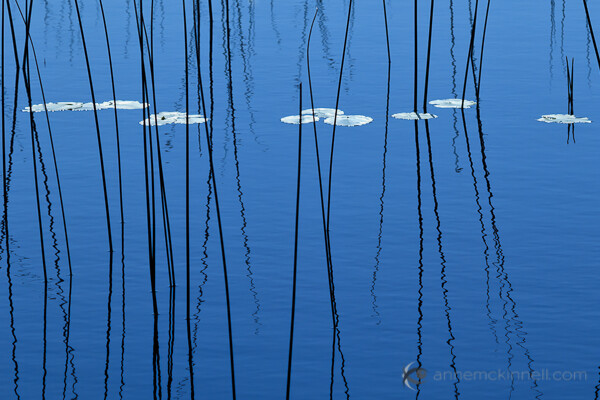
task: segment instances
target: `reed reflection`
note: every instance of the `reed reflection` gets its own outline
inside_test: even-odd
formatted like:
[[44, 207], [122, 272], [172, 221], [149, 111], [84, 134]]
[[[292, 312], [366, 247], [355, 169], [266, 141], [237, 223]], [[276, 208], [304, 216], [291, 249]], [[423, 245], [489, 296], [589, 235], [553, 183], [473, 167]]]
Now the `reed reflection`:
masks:
[[[419, 230], [418, 284], [417, 311], [418, 315], [417, 324], [417, 354], [416, 358], [417, 368], [422, 368], [423, 344], [423, 338], [422, 334], [424, 314], [423, 313], [423, 293], [424, 285], [423, 283], [424, 269], [423, 257], [424, 253], [424, 232], [422, 206], [421, 171], [421, 163], [419, 137], [418, 120], [415, 119], [414, 128], [416, 164], [417, 186], [417, 210]], [[418, 399], [420, 392], [420, 385], [416, 385], [416, 398]]]
[[391, 61], [388, 65], [388, 77], [387, 84], [386, 107], [384, 135], [384, 149], [382, 159], [382, 188], [380, 197], [379, 226], [377, 244], [376, 248], [375, 263], [373, 270], [372, 281], [370, 290], [372, 301], [372, 308], [373, 312], [372, 316], [377, 319], [377, 325], [380, 325], [382, 320], [378, 309], [376, 291], [377, 273], [378, 275], [380, 264], [380, 256], [382, 249], [383, 226], [384, 218], [384, 200], [386, 188], [386, 162], [388, 147], [389, 106], [391, 79]]
[[[454, 99], [458, 97], [457, 90], [457, 60], [454, 51], [456, 44], [456, 39], [454, 29], [454, 4], [453, 0], [450, 0], [449, 4], [450, 14], [450, 36], [451, 42], [450, 51], [452, 70], [452, 87], [451, 91]], [[455, 172], [460, 173], [463, 169], [460, 165], [459, 155], [457, 149], [456, 142], [459, 137], [457, 111], [455, 108], [452, 112], [453, 122], [453, 129], [455, 133], [452, 139], [452, 146], [455, 159]]]

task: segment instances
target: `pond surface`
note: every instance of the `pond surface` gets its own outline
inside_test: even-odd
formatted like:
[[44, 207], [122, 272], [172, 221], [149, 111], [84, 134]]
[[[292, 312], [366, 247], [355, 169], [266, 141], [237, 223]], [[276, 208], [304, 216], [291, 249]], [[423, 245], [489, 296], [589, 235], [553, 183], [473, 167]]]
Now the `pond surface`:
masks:
[[[291, 397], [298, 399], [390, 399], [419, 397], [423, 399], [598, 399], [600, 352], [600, 203], [599, 134], [600, 74], [581, 1], [491, 1], [478, 98], [470, 71], [465, 96], [479, 104], [463, 110], [427, 107], [439, 118], [415, 122], [391, 118], [392, 114], [413, 112], [414, 44], [413, 2], [387, 1], [391, 58], [389, 70], [382, 2], [355, 0], [351, 14], [338, 108], [346, 114], [373, 117], [371, 124], [354, 127], [337, 126], [331, 192], [330, 236], [338, 326], [333, 327], [312, 123], [304, 125], [298, 246], [297, 287]], [[121, 238], [117, 149], [113, 111], [98, 110], [115, 253], [109, 251], [94, 113], [90, 111], [58, 111], [49, 114], [68, 230], [71, 277], [54, 165], [44, 113], [34, 113], [42, 156], [37, 168], [47, 276], [45, 285], [34, 181], [27, 94], [20, 80], [14, 129], [15, 65], [8, 21], [5, 30], [6, 163], [10, 173], [8, 201], [10, 268], [3, 234], [0, 273], [0, 384], [3, 399], [67, 399], [232, 398], [228, 325], [220, 242], [204, 124], [190, 125], [190, 320], [186, 318], [185, 124], [158, 126], [170, 223], [176, 286], [171, 288], [162, 220], [158, 167], [154, 164], [156, 199], [156, 293], [158, 316], [154, 316], [149, 267], [148, 235], [142, 110], [119, 110], [124, 222]], [[236, 393], [239, 399], [283, 399], [286, 391], [294, 247], [298, 126], [281, 123], [280, 118], [299, 113], [299, 83], [303, 83], [303, 108], [310, 108], [306, 50], [312, 18], [319, 7], [309, 48], [314, 107], [335, 108], [349, 0], [228, 0], [229, 27], [223, 1], [212, 1], [213, 33], [211, 37], [208, 2], [200, 1], [200, 62], [213, 143], [213, 155], [228, 270]], [[76, 9], [72, 0], [34, 1], [31, 29], [47, 102], [92, 102]], [[156, 96], [150, 112], [186, 112], [185, 46], [181, 3], [154, 0], [154, 19], [147, 0], [143, 12], [153, 47]], [[475, 0], [435, 1], [428, 100], [461, 98]], [[104, 0], [118, 100], [143, 101], [139, 40], [133, 1]], [[113, 100], [101, 9], [97, 0], [79, 0], [97, 103]], [[430, 2], [422, 1], [418, 11], [418, 105], [423, 102]], [[537, 122], [542, 115], [568, 113], [566, 57], [574, 59], [574, 112], [593, 123], [570, 125]], [[205, 114], [198, 103], [197, 64], [191, 1], [187, 2], [190, 114]], [[326, 186], [333, 126], [317, 121], [323, 179]], [[473, 62], [479, 75], [485, 1], [481, 1]], [[25, 42], [24, 24], [11, 2], [20, 60]], [[43, 103], [32, 60], [32, 104]], [[600, 33], [600, 5], [590, 3], [590, 15]]]

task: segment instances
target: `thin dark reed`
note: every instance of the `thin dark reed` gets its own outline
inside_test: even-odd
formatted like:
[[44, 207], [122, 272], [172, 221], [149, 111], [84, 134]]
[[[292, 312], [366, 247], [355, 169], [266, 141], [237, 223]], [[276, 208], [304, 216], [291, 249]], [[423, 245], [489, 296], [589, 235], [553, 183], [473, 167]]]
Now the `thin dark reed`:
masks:
[[[149, 172], [149, 168], [152, 161], [152, 155], [150, 152], [152, 146], [150, 125], [144, 123], [142, 126], [144, 154], [144, 167], [146, 210], [147, 236], [148, 256], [151, 291], [153, 310], [153, 342], [152, 357], [153, 379], [153, 398], [156, 400], [158, 397], [159, 378], [160, 372], [158, 340], [158, 309], [156, 293], [156, 270], [154, 246], [154, 228], [153, 228], [155, 216], [154, 209], [154, 174]], [[136, 19], [140, 52], [141, 80], [142, 102], [146, 102], [147, 96], [147, 82], [145, 59], [143, 25], [144, 27], [143, 12], [143, 2], [140, 0], [139, 5], [139, 12], [136, 4], [134, 1], [134, 8]], [[146, 121], [146, 115], [147, 111], [145, 107], [142, 109], [143, 121]], [[150, 117], [148, 109], [148, 119]], [[151, 197], [152, 199], [152, 209], [151, 206]]]
[[573, 65], [574, 61], [573, 59], [573, 63], [569, 64], [569, 61], [567, 56], [566, 58], [566, 62], [567, 82], [567, 88], [568, 110], [568, 114], [570, 115], [574, 115], [573, 108]]
[[574, 59], [573, 57], [571, 64], [571, 68], [570, 93], [571, 102], [570, 109], [570, 113], [571, 115], [575, 115], [574, 110]]
[[[317, 167], [321, 205], [321, 210], [323, 226], [328, 280], [329, 287], [333, 329], [332, 334], [331, 380], [330, 387], [330, 398], [333, 398], [333, 392], [335, 353], [335, 349], [336, 339], [339, 338], [339, 317], [335, 297], [335, 286], [334, 282], [333, 269], [328, 228], [328, 217], [326, 217], [325, 210], [323, 188], [320, 159], [318, 139], [316, 123], [316, 119], [313, 111], [313, 122]], [[308, 77], [312, 111], [315, 108], [310, 65], [310, 47], [313, 28], [319, 9], [317, 9], [312, 21], [307, 44], [307, 63]], [[341, 345], [338, 340], [338, 348], [342, 361], [342, 365], [346, 362], [341, 349]], [[342, 366], [342, 377], [347, 389], [348, 387]]]
[[[57, 186], [61, 211], [63, 230], [65, 237], [65, 244], [69, 271], [69, 275], [72, 275], [72, 268], [70, 250], [68, 232], [61, 185], [60, 177], [53, 138], [45, 94], [44, 88], [34, 43], [32, 38], [29, 36], [29, 41], [35, 65], [43, 103], [46, 122], [48, 130], [50, 146], [53, 159], [54, 169], [57, 181]], [[19, 4], [16, 1], [15, 3], [22, 19], [25, 24], [25, 17]]]
[[[38, 180], [35, 139], [37, 134], [34, 121], [33, 112], [29, 113], [31, 133], [32, 159], [34, 174], [34, 180], [40, 240], [42, 261], [44, 278], [44, 294], [43, 317], [43, 327], [42, 370], [42, 399], [45, 400], [46, 396], [47, 367], [47, 312], [48, 290], [48, 280], [45, 256], [44, 240], [42, 224], [40, 201]], [[32, 110], [32, 100], [30, 79], [29, 44], [31, 21], [31, 17], [33, 6], [33, 0], [29, 4], [25, 1], [25, 14], [27, 15], [25, 25], [25, 44], [22, 67], [24, 84], [26, 89], [30, 110]]]
[[568, 57], [566, 57], [567, 86], [568, 110], [568, 115], [574, 115], [574, 59], [572, 59], [570, 65], [569, 62]]
[[[47, 289], [47, 282], [48, 278], [47, 273], [45, 252], [43, 228], [38, 180], [38, 171], [37, 167], [35, 139], [36, 133], [36, 128], [34, 118], [34, 113], [30, 111], [29, 116], [31, 136], [32, 156], [32, 163], [36, 200], [38, 223], [42, 262], [44, 281]], [[25, 41], [22, 66], [24, 83], [27, 95], [28, 103], [31, 111], [32, 108], [32, 99], [30, 79], [29, 48], [29, 41], [31, 22], [31, 15], [33, 7], [33, 0], [29, 3], [25, 3], [26, 18], [25, 25]]]
[[429, 79], [429, 75], [431, 60], [431, 52], [432, 36], [433, 28], [434, 10], [434, 6], [435, 0], [431, 0], [429, 26], [428, 37], [427, 58], [426, 65], [425, 86], [424, 90], [423, 109], [425, 114], [427, 111], [428, 97]]
[[[150, 76], [150, 80], [152, 91], [152, 102], [154, 110], [156, 147], [157, 162], [159, 175], [159, 185], [164, 236], [167, 259], [167, 265], [169, 276], [169, 282], [170, 286], [175, 286], [175, 281], [174, 264], [172, 246], [172, 241], [165, 180], [162, 159], [157, 116], [158, 112], [156, 90], [155, 79], [153, 39], [153, 15], [151, 19], [150, 39], [144, 24], [142, 27], [145, 37], [148, 49], [148, 56]], [[153, 214], [155, 212], [154, 183], [153, 177], [152, 182], [153, 189], [152, 192]], [[154, 177], [153, 160], [153, 150], [150, 146], [151, 162], [151, 172]], [[154, 232], [153, 239], [153, 243], [157, 239]], [[146, 87], [146, 96], [149, 96], [149, 92]], [[156, 227], [154, 222], [153, 230], [155, 233]], [[150, 98], [146, 97], [149, 104]], [[153, 10], [153, 0], [152, 3], [151, 10]]]
[[299, 124], [298, 159], [297, 176], [296, 199], [295, 226], [293, 268], [291, 317], [290, 334], [288, 358], [287, 383], [286, 386], [286, 400], [290, 400], [291, 376], [292, 364], [293, 342], [295, 317], [296, 301], [297, 277], [298, 236], [299, 228], [300, 191], [301, 185], [301, 171], [302, 137], [302, 83], [299, 84]]
[[341, 90], [345, 58], [350, 22], [352, 11], [353, 0], [349, 0], [349, 2], [343, 49], [342, 54], [336, 99], [334, 117], [334, 122], [332, 132], [331, 148], [330, 152], [329, 167], [328, 185], [327, 208], [327, 232], [329, 237], [330, 218], [331, 202], [332, 172], [333, 170], [333, 163], [335, 139], [339, 102]]
[[96, 128], [98, 147], [101, 171], [104, 198], [109, 247], [110, 252], [113, 252], [112, 233], [111, 227], [109, 205], [105, 170], [99, 122], [97, 111], [95, 94], [90, 63], [88, 53], [80, 10], [78, 0], [73, 0], [75, 5], [81, 36], [89, 82]]
[[464, 104], [466, 92], [466, 88], [468, 77], [469, 65], [471, 61], [474, 48], [474, 44], [477, 24], [478, 10], [479, 0], [476, 0], [475, 10], [474, 12], [473, 21], [471, 29], [471, 34], [469, 47], [466, 65], [464, 81], [463, 85], [461, 109], [464, 110]]
[[483, 30], [480, 57], [478, 76], [476, 87], [476, 93], [477, 99], [479, 99], [480, 87], [481, 85], [482, 71], [484, 52], [485, 41], [486, 37], [488, 21], [490, 6], [491, 0], [488, 0]]
[[[158, 309], [156, 297], [155, 274], [155, 263], [154, 250], [152, 245], [153, 239], [153, 232], [152, 227], [154, 214], [151, 213], [150, 198], [150, 182], [148, 148], [149, 143], [147, 129], [149, 132], [150, 128], [147, 124], [142, 124], [143, 137], [144, 159], [145, 188], [146, 206], [147, 240], [149, 259], [149, 268], [151, 288], [153, 308], [153, 314], [158, 315]], [[142, 1], [140, 0], [139, 7], [139, 11], [136, 3], [134, 3], [134, 8], [138, 31], [138, 37], [140, 49], [141, 80], [142, 98], [143, 103], [146, 99], [146, 70], [144, 53], [145, 55], [142, 28], [143, 16]], [[142, 110], [144, 122], [146, 119], [147, 111], [145, 107]]]
[[413, 110], [419, 117], [417, 101], [418, 94], [417, 96], [418, 84], [418, 0], [414, 0], [414, 39], [413, 37], [414, 43], [414, 80], [413, 84], [414, 86], [414, 90], [413, 92], [414, 100]]
[[[215, 210], [217, 217], [217, 222], [219, 229], [219, 236], [225, 288], [228, 329], [231, 379], [232, 391], [232, 398], [236, 400], [235, 369], [233, 343], [233, 334], [230, 298], [225, 246], [223, 232], [223, 227], [221, 217], [220, 206], [218, 198], [218, 188], [214, 166], [212, 132], [209, 132], [209, 124], [204, 124], [209, 158], [210, 173], [212, 177], [212, 181], [215, 201]], [[231, 70], [230, 31], [229, 24], [229, 1], [225, 0], [224, 5], [225, 9], [226, 27], [227, 51], [227, 60], [230, 72]], [[201, 100], [203, 115], [207, 115], [206, 110], [206, 103], [203, 89], [201, 68], [198, 61], [198, 83]], [[212, 14], [212, 3], [209, 1], [211, 32], [213, 23]], [[196, 48], [197, 60], [199, 60], [199, 48]], [[200, 26], [200, 22], [198, 18], [198, 30]], [[212, 34], [211, 36], [211, 44], [212, 42]]]
[[[313, 126], [317, 167], [317, 171], [319, 183], [319, 189], [321, 205], [321, 209], [325, 247], [326, 257], [326, 262], [330, 295], [330, 299], [333, 322], [335, 323], [335, 301], [333, 295], [332, 269], [327, 230], [327, 223], [326, 219], [321, 167], [317, 129], [316, 118], [313, 111]], [[319, 9], [317, 8], [311, 24], [307, 44], [307, 65], [309, 88], [311, 103], [311, 109], [314, 110], [314, 98], [312, 86], [310, 63], [310, 47], [313, 29], [314, 25]]]
[[567, 56], [566, 58], [566, 63], [567, 83], [567, 95], [568, 105], [567, 109], [568, 109], [567, 113], [571, 115], [571, 79], [569, 61]]
[[592, 24], [587, 3], [587, 0], [583, 0], [583, 3], [586, 15], [588, 25], [590, 33], [596, 56], [599, 68], [600, 68], [600, 55], [597, 44], [596, 42]]
[[110, 43], [108, 30], [105, 13], [102, 0], [99, 0], [99, 3], [102, 17], [105, 35], [111, 80], [111, 84], [114, 106], [115, 130], [116, 134], [117, 156], [118, 177], [119, 193], [120, 216], [121, 220], [121, 237], [124, 237], [124, 214], [123, 199], [122, 176], [121, 151], [120, 146], [119, 124], [118, 120], [117, 103], [114, 73]]
[[392, 62], [390, 44], [389, 37], [388, 20], [387, 15], [386, 0], [382, 0], [383, 10], [384, 19], [386, 36], [387, 51], [388, 57], [388, 62], [390, 63]]

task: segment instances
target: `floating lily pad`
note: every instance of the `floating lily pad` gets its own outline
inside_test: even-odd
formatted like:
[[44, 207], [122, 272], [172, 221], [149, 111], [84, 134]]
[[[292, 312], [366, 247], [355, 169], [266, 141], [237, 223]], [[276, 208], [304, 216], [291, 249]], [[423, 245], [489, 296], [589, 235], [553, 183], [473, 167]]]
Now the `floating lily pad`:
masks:
[[425, 120], [439, 118], [435, 115], [430, 113], [419, 113], [418, 116], [416, 112], [411, 112], [409, 113], [397, 113], [392, 115], [393, 118], [407, 120], [416, 120], [420, 119]]
[[[331, 108], [315, 108], [314, 110], [312, 109], [307, 109], [302, 111], [302, 115], [313, 115], [313, 114], [317, 117], [321, 118], [325, 118], [334, 117], [335, 115], [336, 110]], [[337, 110], [337, 116], [342, 115], [345, 113], [341, 110]]]
[[[74, 110], [75, 111], [93, 111], [94, 109], [93, 103], [89, 102], [87, 103], [83, 103], [82, 106]], [[96, 110], [99, 110], [99, 104], [96, 104]]]
[[[50, 102], [45, 105], [48, 111], [94, 111], [93, 103], [89, 102], [88, 103], [76, 102]], [[148, 103], [141, 103], [136, 101], [116, 100], [117, 109], [123, 109], [127, 110], [140, 109], [148, 107]], [[96, 103], [96, 110], [114, 109], [114, 102], [111, 100], [106, 102]], [[44, 112], [45, 110], [44, 104], [38, 104], [31, 107], [34, 112]], [[26, 112], [30, 112], [30, 108], [26, 107], [23, 111]]]
[[[429, 104], [433, 105], [438, 108], [463, 108], [463, 103], [462, 99], [445, 99], [443, 100], [438, 100], [430, 101]], [[464, 108], [467, 109], [476, 104], [474, 101], [464, 100]]]
[[550, 114], [548, 115], [544, 115], [537, 120], [541, 122], [552, 123], [569, 124], [580, 123], [592, 123], [587, 117], [577, 117], [573, 115], [563, 114]]
[[[124, 110], [131, 110], [147, 108], [149, 106], [148, 103], [141, 103], [137, 101], [117, 100], [116, 103], [116, 108]], [[114, 101], [110, 100], [110, 101], [99, 103], [97, 105], [97, 109], [101, 110], [108, 109], [114, 109]]]
[[283, 118], [281, 118], [281, 122], [288, 124], [292, 124], [299, 125], [301, 122], [303, 124], [312, 123], [316, 121], [320, 121], [318, 116], [314, 116], [311, 114], [307, 115], [302, 115], [302, 118], [300, 123], [300, 117], [297, 115], [288, 116]]
[[[374, 120], [370, 117], [361, 115], [338, 115], [337, 120], [335, 123], [338, 126], [344, 126], [348, 127], [359, 126], [368, 124]], [[329, 117], [324, 120], [324, 122], [330, 125], [334, 125], [334, 117]]]
[[30, 110], [30, 107], [26, 107], [22, 112], [44, 112], [47, 107], [47, 110], [52, 112], [57, 111], [70, 111], [78, 109], [82, 107], [84, 103], [78, 102], [58, 102], [54, 103], [50, 102], [45, 105], [43, 104], [33, 105]]
[[155, 115], [151, 115], [148, 119], [139, 122], [140, 125], [161, 126], [171, 124], [199, 124], [204, 123], [208, 120], [204, 116], [200, 115], [193, 115], [191, 114], [186, 117], [186, 113], [176, 112], [162, 112]]

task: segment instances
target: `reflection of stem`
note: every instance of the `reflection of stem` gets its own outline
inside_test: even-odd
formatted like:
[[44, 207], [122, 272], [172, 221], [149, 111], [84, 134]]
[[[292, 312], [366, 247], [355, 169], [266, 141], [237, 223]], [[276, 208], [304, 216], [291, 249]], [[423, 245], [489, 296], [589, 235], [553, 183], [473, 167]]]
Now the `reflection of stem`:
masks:
[[[420, 151], [418, 125], [418, 120], [415, 120], [415, 138], [416, 160], [417, 182], [417, 199], [418, 205], [417, 209], [418, 213], [419, 233], [419, 241], [418, 282], [419, 286], [418, 293], [418, 301], [417, 310], [419, 316], [417, 322], [417, 347], [418, 351], [416, 359], [418, 368], [422, 368], [421, 359], [423, 352], [422, 345], [423, 347], [422, 332], [423, 324], [422, 324], [424, 316], [422, 308], [423, 304], [423, 284], [424, 266], [423, 262], [424, 242], [424, 233], [422, 207], [421, 183]], [[420, 384], [417, 387], [417, 399], [420, 393]]]
[[425, 120], [426, 138], [429, 160], [430, 173], [432, 184], [432, 192], [434, 204], [434, 211], [436, 223], [438, 250], [441, 262], [441, 271], [440, 275], [442, 292], [443, 294], [445, 313], [448, 328], [449, 338], [447, 341], [449, 347], [452, 360], [450, 365], [456, 378], [454, 383], [455, 399], [459, 397], [458, 385], [460, 381], [458, 377], [456, 366], [456, 356], [454, 352], [455, 349], [453, 344], [455, 337], [452, 330], [451, 317], [450, 313], [451, 309], [448, 298], [449, 291], [446, 287], [447, 283], [446, 264], [447, 261], [443, 252], [441, 222], [439, 212], [439, 206], [437, 198], [436, 180], [435, 177], [432, 151], [429, 124], [428, 120]]
[[[371, 293], [373, 310], [374, 316], [376, 316], [378, 320], [377, 325], [381, 324], [381, 317], [379, 312], [377, 309], [377, 298], [375, 292], [375, 286], [380, 263], [380, 255], [382, 248], [382, 234], [384, 215], [384, 199], [386, 187], [386, 168], [387, 146], [389, 119], [389, 106], [391, 79], [391, 61], [388, 65], [388, 80], [387, 91], [386, 114], [384, 140], [383, 165], [382, 170], [382, 189], [380, 199], [380, 213], [377, 250], [375, 258], [375, 264], [372, 278]], [[385, 6], [385, 0], [384, 1], [384, 8]]]

